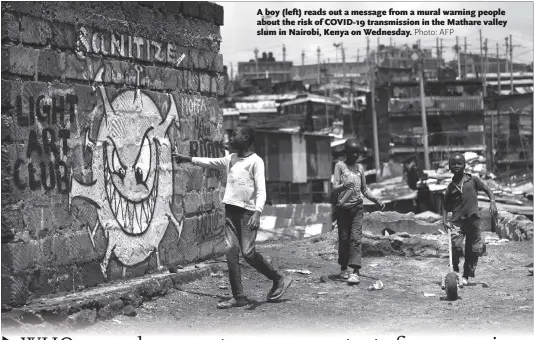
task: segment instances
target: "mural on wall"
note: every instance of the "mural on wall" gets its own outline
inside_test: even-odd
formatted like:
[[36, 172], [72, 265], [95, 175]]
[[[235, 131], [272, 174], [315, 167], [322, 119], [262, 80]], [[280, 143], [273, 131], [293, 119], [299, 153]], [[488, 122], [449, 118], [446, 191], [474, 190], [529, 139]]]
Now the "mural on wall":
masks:
[[[169, 128], [174, 125], [179, 129], [179, 120], [176, 102], [173, 96], [168, 94], [168, 110], [160, 109], [152, 98], [138, 89], [121, 91], [114, 99], [110, 100], [102, 83], [104, 69], [100, 68], [94, 80], [99, 83], [98, 89], [102, 103], [96, 110], [102, 109], [102, 118], [96, 132], [86, 129], [84, 150], [92, 152], [92, 166], [93, 180], [87, 184], [72, 177], [69, 198], [70, 207], [74, 198], [81, 198], [95, 206], [98, 216], [95, 227], [87, 227], [94, 247], [94, 238], [98, 228], [102, 228], [107, 241], [105, 255], [100, 265], [103, 275], [107, 278], [107, 268], [112, 255], [125, 266], [133, 266], [147, 259], [151, 254], [155, 252], [158, 269], [160, 265], [158, 247], [168, 227], [172, 223], [181, 236], [183, 217], [177, 218], [171, 209], [173, 193], [173, 168], [169, 135]], [[141, 67], [137, 67], [138, 86]]]

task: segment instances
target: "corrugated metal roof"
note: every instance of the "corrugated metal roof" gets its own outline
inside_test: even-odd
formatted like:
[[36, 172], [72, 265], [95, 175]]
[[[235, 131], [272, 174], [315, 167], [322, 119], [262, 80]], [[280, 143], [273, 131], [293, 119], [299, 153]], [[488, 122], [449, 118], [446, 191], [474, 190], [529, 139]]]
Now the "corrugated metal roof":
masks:
[[278, 105], [276, 102], [271, 100], [271, 101], [246, 102], [239, 102], [235, 104], [237, 110], [241, 113], [254, 113], [261, 112], [276, 113]]
[[234, 108], [223, 108], [223, 116], [238, 115], [239, 115], [240, 112]]

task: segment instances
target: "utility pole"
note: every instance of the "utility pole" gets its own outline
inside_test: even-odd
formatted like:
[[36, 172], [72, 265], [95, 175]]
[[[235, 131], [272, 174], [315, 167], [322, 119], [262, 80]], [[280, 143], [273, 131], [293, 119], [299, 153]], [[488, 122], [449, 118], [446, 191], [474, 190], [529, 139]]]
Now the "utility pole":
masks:
[[443, 52], [443, 38], [440, 38], [440, 61], [439, 61], [441, 65], [444, 65]]
[[320, 47], [317, 47], [317, 82], [320, 86], [321, 79], [320, 62], [320, 55], [321, 51]]
[[233, 64], [234, 63], [230, 62], [230, 71], [231, 73], [230, 78], [233, 82]]
[[254, 49], [255, 59], [255, 74], [256, 72], [255, 78], [258, 78], [259, 71], [258, 68], [258, 55], [259, 51], [258, 48], [256, 48]]
[[513, 50], [512, 35], [510, 35], [509, 38], [510, 44], [509, 49], [510, 47], [510, 83], [511, 89], [510, 94], [512, 94], [514, 93], [513, 74]]
[[286, 58], [286, 48], [284, 43], [283, 45], [283, 49], [282, 47], [283, 53], [283, 67], [284, 73], [283, 78], [285, 82], [287, 79], [286, 75], [287, 77], [286, 71], [287, 71], [285, 66], [287, 65], [285, 64]]
[[370, 47], [370, 41], [368, 36], [367, 39], [367, 58], [369, 73], [369, 82], [371, 93], [371, 103], [372, 115], [373, 137], [373, 146], [376, 175], [377, 181], [380, 175], [380, 164], [379, 151], [378, 134], [377, 121], [375, 93], [375, 79], [374, 66], [369, 55]]
[[496, 43], [497, 63], [497, 67], [498, 85], [498, 94], [500, 95], [501, 90], [500, 73], [500, 64], [499, 47], [499, 43]]
[[508, 73], [509, 71], [509, 61], [508, 56], [509, 50], [508, 37], [505, 37], [505, 54], [506, 58], [505, 69], [505, 73]]
[[341, 44], [342, 61], [343, 65], [343, 84], [345, 84], [346, 78], [346, 71], [345, 54], [345, 49], [342, 43]]
[[305, 53], [303, 49], [301, 56], [302, 62], [300, 70], [301, 70], [300, 75], [301, 78], [303, 78], [304, 72], [303, 67], [304, 69], [305, 57]]
[[[478, 39], [480, 46], [480, 58], [478, 58], [480, 67], [480, 74], [482, 75], [482, 79], [484, 79], [484, 71], [482, 67], [482, 49], [483, 51], [482, 42], [482, 31], [480, 28], [478, 31]], [[484, 96], [486, 96], [486, 90], [484, 90]]]
[[459, 50], [460, 52], [459, 39], [457, 35], [456, 37], [456, 44], [454, 47], [454, 48], [456, 52], [457, 62], [458, 74], [458, 78], [461, 79], [461, 72], [460, 59], [460, 55]]
[[487, 95], [487, 83], [486, 79], [487, 69], [487, 49], [488, 51], [487, 43], [487, 39], [486, 37], [485, 41], [483, 49], [484, 49], [483, 70], [483, 87], [484, 99]]
[[436, 37], [436, 53], [438, 65], [438, 81], [441, 80], [442, 76], [441, 67], [440, 50], [439, 42], [439, 38]]
[[425, 94], [424, 91], [424, 53], [422, 53], [422, 50], [419, 46], [419, 51], [412, 54], [412, 60], [418, 63], [419, 82], [420, 88], [420, 97], [422, 121], [423, 133], [424, 160], [425, 164], [425, 169], [429, 170], [431, 169], [430, 165], [428, 143], [428, 132], [426, 116]]
[[468, 38], [464, 37], [464, 73], [466, 80], [467, 78], [467, 39]]
[[352, 135], [355, 136], [356, 134], [354, 120], [354, 111], [353, 113], [354, 107], [354, 101], [353, 84], [353, 80], [351, 76], [350, 81], [350, 99], [351, 113], [350, 111], [351, 117], [351, 125]]
[[359, 47], [357, 50], [357, 63], [359, 63], [360, 56], [359, 55]]
[[391, 70], [392, 66], [393, 59], [392, 56], [393, 56], [392, 49], [392, 37], [390, 37], [389, 48], [388, 54], [386, 55], [388, 55], [389, 63], [389, 67]]

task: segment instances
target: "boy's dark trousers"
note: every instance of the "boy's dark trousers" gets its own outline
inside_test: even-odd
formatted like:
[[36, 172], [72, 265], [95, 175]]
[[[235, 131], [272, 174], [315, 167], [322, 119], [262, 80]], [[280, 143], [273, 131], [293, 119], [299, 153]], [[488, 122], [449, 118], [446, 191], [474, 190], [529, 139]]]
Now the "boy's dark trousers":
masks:
[[467, 219], [452, 222], [453, 229], [451, 233], [453, 265], [454, 269], [459, 269], [459, 265], [460, 257], [464, 256], [463, 247], [463, 243], [465, 238], [465, 256], [463, 277], [467, 278], [471, 277], [475, 277], [475, 272], [477, 265], [479, 256], [482, 255], [484, 248], [484, 243], [481, 237], [481, 232], [480, 227], [481, 221], [478, 216], [475, 215]]
[[347, 208], [337, 207], [336, 209], [338, 225], [339, 245], [338, 243], [338, 262], [341, 266], [344, 269], [349, 266], [354, 269], [358, 269], [361, 268], [362, 247], [362, 227], [364, 212], [363, 204], [360, 204], [352, 208]]
[[226, 214], [225, 235], [227, 250], [227, 261], [229, 273], [230, 284], [234, 298], [244, 297], [239, 264], [239, 255], [240, 249], [245, 260], [253, 267], [269, 279], [274, 280], [281, 277], [277, 270], [268, 262], [264, 259], [262, 255], [256, 252], [255, 247], [255, 241], [258, 230], [252, 231], [247, 227], [247, 225], [254, 212], [238, 207], [226, 204], [225, 209]]

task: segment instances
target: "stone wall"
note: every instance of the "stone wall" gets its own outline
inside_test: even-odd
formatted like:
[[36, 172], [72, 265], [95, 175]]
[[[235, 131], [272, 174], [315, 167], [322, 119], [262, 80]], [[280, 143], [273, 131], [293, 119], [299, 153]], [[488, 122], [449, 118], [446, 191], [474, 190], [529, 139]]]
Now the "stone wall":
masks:
[[222, 156], [223, 122], [217, 99], [224, 90], [220, 27], [223, 23], [223, 7], [207, 2], [2, 2], [2, 116], [1, 120], [2, 192], [2, 304], [18, 305], [41, 295], [64, 291], [74, 291], [106, 281], [144, 275], [174, 264], [193, 263], [224, 252], [223, 232], [224, 214], [221, 203], [224, 175], [219, 171], [209, 171], [188, 165], [175, 165], [170, 154], [175, 150], [195, 156]]

